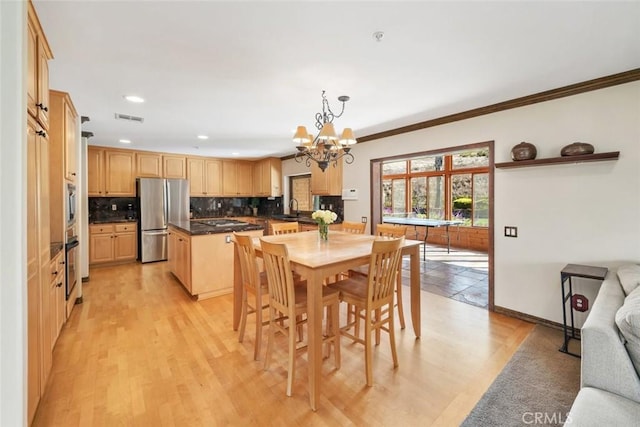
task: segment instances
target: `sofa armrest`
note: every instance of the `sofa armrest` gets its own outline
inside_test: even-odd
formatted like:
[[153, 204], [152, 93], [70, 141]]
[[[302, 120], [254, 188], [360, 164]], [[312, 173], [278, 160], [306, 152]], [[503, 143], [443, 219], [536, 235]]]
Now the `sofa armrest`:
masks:
[[599, 388], [640, 403], [640, 381], [625, 347], [619, 331], [615, 322], [615, 314], [624, 301], [625, 296], [614, 272], [609, 272], [601, 287], [590, 313], [585, 322], [581, 332], [582, 337], [581, 386]]

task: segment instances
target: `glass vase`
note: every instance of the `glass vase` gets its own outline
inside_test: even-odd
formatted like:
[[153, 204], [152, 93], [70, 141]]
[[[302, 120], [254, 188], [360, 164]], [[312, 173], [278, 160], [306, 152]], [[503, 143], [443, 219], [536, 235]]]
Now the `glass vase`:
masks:
[[325, 241], [328, 240], [328, 233], [329, 229], [328, 224], [324, 223], [325, 222], [320, 222], [318, 225], [318, 230], [320, 239]]

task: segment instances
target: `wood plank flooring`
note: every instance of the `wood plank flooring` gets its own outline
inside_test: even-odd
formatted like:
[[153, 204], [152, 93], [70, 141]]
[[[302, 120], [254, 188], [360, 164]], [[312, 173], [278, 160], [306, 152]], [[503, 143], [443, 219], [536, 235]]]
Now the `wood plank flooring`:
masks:
[[[393, 369], [387, 335], [382, 333], [381, 345], [374, 350], [374, 387], [366, 387], [363, 347], [342, 339], [342, 368], [336, 371], [331, 358], [324, 363], [321, 404], [317, 413], [310, 410], [307, 391], [307, 359], [304, 353], [297, 357], [293, 397], [286, 397], [286, 345], [284, 340], [275, 343], [272, 363], [268, 371], [263, 371], [263, 360], [253, 361], [253, 317], [249, 318], [244, 343], [238, 343], [237, 332], [232, 330], [232, 295], [196, 302], [190, 298], [168, 270], [166, 263], [136, 264], [91, 269], [89, 282], [84, 284], [84, 303], [76, 306], [55, 347], [52, 374], [34, 420], [33, 426], [148, 426], [281, 425], [319, 426], [352, 425], [383, 426], [387, 425], [456, 426], [462, 421], [532, 329], [532, 324], [422, 291], [422, 338], [416, 340], [409, 322], [405, 331], [395, 327], [400, 367]], [[404, 292], [405, 307], [409, 307], [409, 292]]]

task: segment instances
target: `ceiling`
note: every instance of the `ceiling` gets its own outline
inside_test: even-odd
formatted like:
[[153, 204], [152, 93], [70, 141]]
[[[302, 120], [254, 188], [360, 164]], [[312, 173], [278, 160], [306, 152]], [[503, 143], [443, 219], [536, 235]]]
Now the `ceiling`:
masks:
[[[297, 124], [313, 128], [315, 114], [321, 110], [321, 94], [324, 89], [334, 113], [340, 112], [339, 95], [351, 96], [343, 116], [334, 121], [337, 131], [350, 126], [359, 137], [615, 73], [640, 68], [640, 2], [543, 2], [317, 1], [33, 1], [55, 57], [50, 63], [50, 87], [70, 93], [79, 115], [91, 117], [82, 129], [95, 133], [89, 144], [205, 156], [254, 158], [294, 154], [292, 136]], [[143, 124], [114, 119], [115, 112], [144, 118]], [[142, 104], [129, 103], [122, 96], [132, 94], [145, 98]], [[385, 33], [379, 42], [372, 36], [377, 30]], [[122, 138], [132, 141], [127, 145], [117, 142]], [[196, 139], [200, 134], [210, 137], [206, 140]]]

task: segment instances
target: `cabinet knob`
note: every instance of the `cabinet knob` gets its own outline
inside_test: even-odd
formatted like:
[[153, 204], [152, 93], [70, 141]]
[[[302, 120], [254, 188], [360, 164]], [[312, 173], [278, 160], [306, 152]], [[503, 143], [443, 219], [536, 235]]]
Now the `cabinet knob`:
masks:
[[76, 176], [76, 173], [74, 172], [70, 174], [73, 176]]
[[46, 137], [46, 133], [43, 130], [39, 130], [35, 133], [40, 136]]
[[64, 284], [61, 282], [59, 283], [55, 286], [60, 287]]
[[52, 272], [51, 274], [55, 276], [56, 275], [59, 273], [56, 271]]

